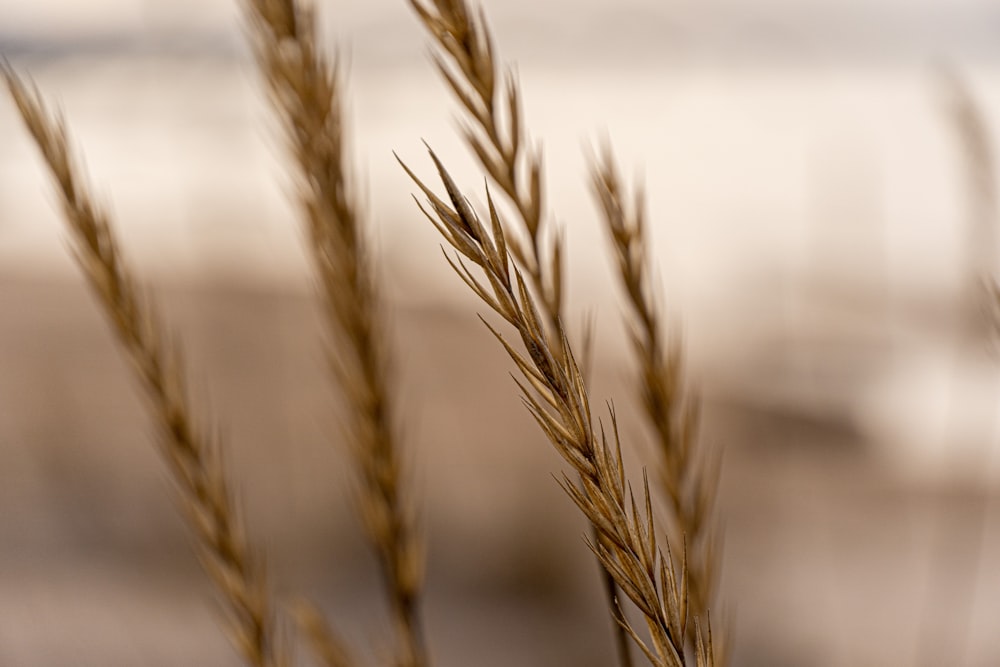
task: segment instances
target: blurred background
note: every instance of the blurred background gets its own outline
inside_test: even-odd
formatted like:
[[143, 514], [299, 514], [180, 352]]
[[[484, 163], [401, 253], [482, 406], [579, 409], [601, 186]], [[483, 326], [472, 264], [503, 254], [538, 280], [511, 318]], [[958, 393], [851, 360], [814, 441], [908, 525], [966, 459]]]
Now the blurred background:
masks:
[[[487, 3], [500, 53], [519, 73], [529, 134], [544, 146], [549, 212], [567, 233], [570, 307], [577, 332], [588, 313], [596, 320], [595, 405], [615, 399], [635, 470], [650, 448], [637, 416], [615, 280], [587, 185], [587, 154], [609, 138], [629, 175], [645, 183], [663, 302], [684, 338], [688, 375], [705, 399], [702, 439], [726, 452], [719, 506], [725, 534], [720, 620], [732, 631], [734, 665], [1000, 665], [1000, 516], [997, 512], [1000, 374], [985, 282], [994, 279], [997, 245], [992, 154], [1000, 103], [1000, 8], [987, 0], [549, 0]], [[317, 599], [360, 652], [379, 656], [387, 626], [373, 567], [352, 511], [348, 463], [336, 445], [336, 396], [322, 370], [322, 336], [280, 140], [254, 73], [236, 0], [0, 0], [0, 53], [62, 107], [97, 192], [112, 211], [128, 255], [185, 341], [195, 394], [226, 436], [253, 535], [266, 546], [279, 593]], [[440, 257], [436, 233], [415, 210], [394, 150], [423, 176], [432, 174], [421, 139], [432, 144], [472, 193], [483, 183], [455, 132], [456, 107], [428, 63], [426, 41], [404, 0], [318, 1], [327, 43], [348, 62], [353, 146], [393, 315], [403, 429], [428, 537], [427, 624], [437, 665], [613, 665], [612, 643], [582, 520], [552, 478], [562, 468], [515, 395], [506, 359], [474, 315], [480, 309]], [[215, 605], [174, 505], [143, 404], [107, 327], [71, 261], [51, 185], [8, 100], [0, 101], [0, 664], [17, 666], [238, 664], [218, 626]]]

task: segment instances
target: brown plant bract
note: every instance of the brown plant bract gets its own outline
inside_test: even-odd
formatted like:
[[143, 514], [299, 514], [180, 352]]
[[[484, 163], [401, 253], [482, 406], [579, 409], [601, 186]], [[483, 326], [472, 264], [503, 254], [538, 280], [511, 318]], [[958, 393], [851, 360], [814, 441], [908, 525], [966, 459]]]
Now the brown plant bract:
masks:
[[[644, 213], [644, 194], [637, 189], [630, 207], [610, 150], [605, 149], [603, 156], [592, 163], [592, 186], [616, 257], [618, 273], [632, 315], [628, 320], [631, 348], [640, 370], [639, 386], [646, 420], [654, 434], [661, 462], [659, 479], [672, 509], [674, 543], [684, 540], [687, 546], [691, 612], [695, 618], [705, 619], [713, 602], [718, 576], [718, 561], [714, 551], [715, 533], [713, 510], [719, 476], [718, 458], [709, 462], [697, 446], [698, 401], [684, 396], [680, 346], [676, 339], [668, 348], [664, 344], [664, 327], [652, 294], [648, 243]], [[690, 639], [695, 642], [696, 623], [688, 627]], [[721, 654], [717, 664], [726, 664]]]
[[57, 183], [62, 202], [64, 218], [72, 236], [75, 257], [107, 314], [148, 396], [161, 435], [161, 451], [177, 488], [180, 503], [197, 538], [202, 563], [220, 593], [227, 609], [231, 639], [247, 662], [258, 667], [274, 667], [288, 664], [279, 644], [263, 563], [249, 543], [232, 497], [231, 487], [220, 459], [220, 443], [196, 427], [186, 389], [181, 354], [175, 340], [165, 340], [153, 302], [142, 296], [137, 283], [126, 264], [106, 214], [94, 202], [76, 169], [63, 120], [49, 113], [36, 90], [29, 88], [5, 65], [1, 70], [18, 110]]
[[316, 44], [316, 30], [312, 14], [290, 0], [248, 0], [247, 6], [259, 69], [265, 78], [299, 173], [298, 199], [304, 215], [313, 262], [318, 273], [327, 327], [332, 339], [329, 349], [331, 368], [350, 405], [348, 435], [360, 473], [359, 503], [368, 535], [376, 550], [398, 633], [397, 666], [421, 667], [427, 663], [418, 599], [422, 581], [422, 558], [415, 534], [411, 500], [403, 492], [398, 438], [393, 426], [390, 394], [391, 378], [383, 315], [371, 260], [365, 244], [363, 216], [352, 189], [345, 153], [342, 82], [337, 66], [328, 62]]
[[[1000, 355], [1000, 291], [995, 274], [998, 235], [996, 161], [990, 123], [967, 80], [957, 70], [946, 64], [935, 73], [959, 155], [964, 191], [965, 215], [964, 284], [958, 300], [957, 322], [960, 339], [953, 344], [962, 346], [962, 352], [976, 355], [983, 367], [995, 367]], [[990, 509], [989, 495], [973, 496], [967, 507], [963, 521], [956, 525], [942, 514], [931, 528], [930, 572], [956, 571], [956, 576], [945, 579], [931, 575], [920, 610], [916, 665], [964, 664], [968, 661], [969, 629], [973, 622], [976, 599], [984, 565], [982, 553]], [[992, 454], [983, 449], [978, 456], [968, 460], [986, 474]], [[950, 610], [943, 625], [939, 612], [942, 597], [946, 592]], [[957, 411], [949, 415], [952, 428], [957, 426]], [[957, 561], [959, 549], [972, 558]], [[985, 476], [980, 482], [988, 486]], [[957, 402], [946, 405], [953, 409]]]
[[[463, 280], [488, 306], [516, 330], [526, 351], [523, 355], [487, 322], [488, 326], [518, 367], [523, 401], [550, 442], [579, 475], [579, 487], [565, 474], [561, 481], [563, 487], [591, 523], [598, 537], [589, 544], [606, 570], [644, 616], [650, 636], [649, 644], [641, 638], [631, 623], [622, 616], [623, 626], [653, 665], [675, 667], [685, 665], [684, 647], [687, 619], [686, 569], [683, 557], [678, 573], [666, 544], [666, 555], [660, 549], [655, 532], [655, 519], [645, 478], [639, 504], [626, 480], [616, 419], [612, 409], [610, 435], [602, 428], [594, 432], [589, 394], [560, 319], [555, 320], [551, 337], [545, 335], [537, 301], [523, 275], [523, 267], [511, 256], [507, 230], [487, 189], [490, 224], [489, 233], [434, 153], [430, 154], [445, 187], [450, 205], [437, 196], [403, 164], [404, 168], [427, 198], [431, 211], [418, 207], [459, 255], [450, 263]], [[473, 275], [465, 259], [480, 267], [486, 282]], [[700, 642], [695, 651], [710, 657], [710, 650]]]

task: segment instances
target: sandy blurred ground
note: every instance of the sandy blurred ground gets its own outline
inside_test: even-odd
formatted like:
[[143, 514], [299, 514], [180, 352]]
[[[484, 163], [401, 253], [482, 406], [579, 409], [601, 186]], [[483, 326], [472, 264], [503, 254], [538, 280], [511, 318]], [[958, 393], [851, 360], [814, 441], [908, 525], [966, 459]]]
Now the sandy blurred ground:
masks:
[[[216, 623], [212, 599], [171, 498], [142, 404], [92, 299], [78, 283], [5, 278], [0, 283], [0, 612], [0, 664], [13, 666], [237, 664]], [[966, 485], [930, 489], [905, 483], [877, 460], [846, 419], [779, 409], [710, 382], [703, 428], [708, 441], [725, 446], [726, 460], [719, 508], [725, 522], [724, 592], [737, 665], [823, 665], [998, 664], [1000, 643], [992, 627], [1000, 611], [998, 514], [981, 515], [989, 496]], [[407, 449], [419, 472], [416, 487], [429, 537], [427, 622], [438, 665], [606, 665], [613, 660], [594, 569], [581, 538], [585, 528], [553, 479], [561, 466], [516, 399], [504, 359], [469, 309], [395, 304], [393, 311]], [[204, 397], [224, 435], [254, 537], [265, 544], [281, 596], [307, 595], [320, 601], [361, 651], [377, 646], [386, 626], [370, 561], [350, 506], [348, 465], [334, 441], [336, 400], [322, 372], [319, 325], [308, 293], [219, 284], [168, 290], [161, 296], [173, 329], [184, 336], [197, 397]], [[595, 393], [616, 398], [632, 452], [642, 452], [621, 364], [608, 360], [606, 343], [598, 356]]]

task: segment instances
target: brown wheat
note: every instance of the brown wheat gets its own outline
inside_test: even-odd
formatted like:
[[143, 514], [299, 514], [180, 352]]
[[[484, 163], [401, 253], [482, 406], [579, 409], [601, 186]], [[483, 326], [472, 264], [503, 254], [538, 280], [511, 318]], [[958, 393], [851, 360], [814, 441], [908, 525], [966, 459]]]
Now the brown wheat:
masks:
[[[624, 290], [631, 315], [628, 320], [632, 351], [640, 370], [639, 386], [646, 421], [654, 434], [661, 462], [659, 479], [671, 506], [674, 522], [673, 541], [687, 544], [691, 611], [695, 618], [704, 619], [713, 601], [718, 578], [718, 562], [714, 551], [715, 537], [713, 510], [719, 475], [718, 457], [707, 461], [697, 447], [698, 402], [694, 397], [684, 395], [681, 352], [678, 340], [665, 347], [664, 326], [652, 293], [649, 243], [646, 234], [643, 192], [637, 189], [630, 206], [609, 148], [592, 163], [592, 185], [616, 259], [618, 277]], [[696, 623], [688, 627], [691, 641], [695, 641]], [[726, 664], [721, 653], [715, 664]]]
[[[579, 487], [565, 474], [561, 484], [590, 522], [598, 537], [589, 544], [606, 570], [644, 616], [650, 636], [649, 643], [642, 639], [632, 624], [621, 614], [622, 625], [653, 665], [677, 667], [685, 664], [684, 642], [687, 620], [686, 559], [682, 558], [679, 572], [666, 544], [666, 555], [659, 548], [648, 484], [644, 478], [639, 504], [626, 480], [616, 419], [612, 408], [609, 433], [602, 427], [594, 430], [588, 391], [560, 319], [554, 320], [554, 330], [546, 337], [535, 295], [524, 276], [524, 269], [510, 252], [509, 235], [488, 189], [486, 193], [491, 229], [489, 233], [434, 152], [430, 154], [445, 187], [450, 205], [435, 195], [404, 163], [403, 167], [428, 199], [430, 213], [418, 203], [420, 209], [459, 255], [449, 263], [479, 298], [516, 330], [526, 353], [519, 352], [499, 331], [486, 323], [519, 369], [522, 380], [518, 381], [523, 401], [550, 442], [580, 477]], [[710, 657], [707, 635], [696, 647], [696, 653]], [[465, 259], [479, 267], [486, 280], [476, 278]]]
[[392, 420], [390, 388], [392, 384], [384, 321], [371, 258], [365, 243], [365, 216], [352, 189], [344, 144], [343, 83], [336, 63], [330, 63], [317, 46], [313, 14], [291, 0], [248, 0], [246, 4], [258, 65], [268, 85], [273, 104], [284, 129], [299, 178], [298, 196], [323, 300], [327, 328], [332, 339], [329, 348], [331, 370], [349, 400], [349, 439], [360, 474], [360, 502], [364, 523], [377, 554], [398, 630], [397, 663], [400, 667], [423, 667], [427, 662], [418, 601], [422, 580], [422, 559], [413, 524], [413, 501], [404, 494], [398, 438]]
[[[561, 326], [563, 294], [563, 240], [546, 222], [543, 212], [542, 162], [540, 148], [530, 149], [521, 117], [520, 86], [512, 71], [501, 74], [496, 61], [491, 33], [483, 11], [475, 15], [464, 0], [436, 0], [429, 6], [417, 0], [408, 0], [437, 46], [431, 57], [439, 72], [468, 115], [468, 119], [462, 126], [462, 134], [483, 168], [508, 199], [519, 222], [519, 234], [510, 234], [507, 241], [512, 255], [522, 267], [540, 301], [545, 320], [542, 326], [543, 336], [553, 336]], [[629, 644], [617, 599], [618, 593], [613, 579], [606, 573], [603, 584], [615, 632], [620, 667], [631, 667]], [[591, 338], [586, 329], [582, 357], [585, 370], [589, 365]], [[556, 355], [562, 352], [557, 340], [549, 340]]]
[[6, 64], [1, 68], [8, 88], [57, 185], [62, 200], [64, 220], [72, 236], [75, 258], [106, 313], [150, 400], [161, 438], [161, 451], [177, 488], [179, 503], [197, 537], [202, 564], [211, 577], [228, 610], [230, 638], [248, 663], [260, 667], [271, 667], [289, 664], [278, 640], [262, 559], [246, 538], [244, 526], [232, 498], [231, 484], [220, 460], [220, 443], [195, 425], [187, 390], [178, 342], [164, 334], [154, 302], [143, 295], [122, 254], [106, 213], [96, 205], [76, 166], [63, 120], [48, 111], [37, 90], [21, 81]]
[[461, 125], [462, 134], [482, 166], [515, 208], [522, 232], [528, 239], [527, 247], [513, 234], [509, 240], [511, 254], [522, 265], [540, 299], [549, 328], [562, 315], [562, 243], [546, 223], [543, 213], [542, 162], [540, 149], [530, 147], [522, 121], [519, 83], [511, 71], [501, 74], [495, 58], [492, 36], [483, 11], [475, 15], [463, 0], [433, 0], [433, 9], [418, 0], [408, 0], [437, 45], [437, 51], [432, 53], [433, 62], [471, 120]]
[[309, 601], [302, 600], [295, 607], [292, 612], [298, 627], [305, 636], [313, 656], [322, 667], [354, 667], [357, 663], [351, 656], [346, 648], [346, 644], [331, 628], [328, 621], [320, 611]]

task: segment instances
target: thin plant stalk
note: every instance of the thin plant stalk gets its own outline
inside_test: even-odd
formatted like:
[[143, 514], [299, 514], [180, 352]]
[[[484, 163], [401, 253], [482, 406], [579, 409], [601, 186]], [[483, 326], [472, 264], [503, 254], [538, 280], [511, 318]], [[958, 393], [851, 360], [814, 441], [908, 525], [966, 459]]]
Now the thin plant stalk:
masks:
[[[659, 479], [672, 511], [675, 543], [683, 539], [687, 546], [691, 612], [694, 617], [704, 620], [714, 600], [718, 578], [718, 560], [714, 551], [716, 531], [713, 511], [719, 479], [718, 457], [709, 461], [697, 440], [698, 401], [684, 392], [681, 351], [677, 339], [671, 344], [666, 343], [664, 322], [653, 294], [649, 244], [644, 213], [644, 193], [638, 188], [630, 204], [609, 148], [593, 162], [591, 168], [592, 186], [614, 253], [618, 278], [626, 297], [628, 312], [626, 316], [633, 356], [639, 368], [639, 387], [645, 420], [655, 439], [660, 461]], [[695, 642], [697, 625], [693, 623], [688, 626], [690, 641]], [[715, 664], [726, 664], [721, 655]], [[714, 628], [716, 638], [720, 635], [719, 628]]]
[[346, 432], [359, 473], [359, 505], [367, 533], [377, 555], [396, 630], [396, 666], [423, 667], [428, 664], [419, 600], [423, 577], [422, 556], [414, 525], [413, 502], [404, 491], [405, 470], [401, 460], [399, 437], [394, 426], [391, 390], [393, 383], [384, 315], [372, 260], [365, 238], [366, 214], [355, 195], [345, 148], [344, 111], [344, 84], [336, 62], [330, 62], [318, 47], [314, 15], [292, 0], [247, 0], [246, 9], [253, 36], [257, 64], [266, 83], [298, 173], [297, 196], [324, 306], [324, 318], [330, 339], [329, 356], [332, 372], [349, 405]]
[[146, 393], [160, 436], [160, 450], [175, 485], [179, 503], [195, 536], [202, 565], [214, 583], [225, 607], [230, 637], [247, 664], [257, 667], [276, 667], [290, 664], [280, 644], [263, 562], [258, 549], [250, 546], [221, 455], [221, 441], [196, 426], [187, 390], [182, 357], [176, 341], [163, 332], [155, 303], [144, 295], [123, 256], [106, 212], [95, 203], [70, 149], [68, 135], [62, 119], [47, 109], [37, 90], [21, 81], [8, 66], [3, 66], [2, 75], [22, 117], [54, 179], [62, 201], [64, 221], [70, 233], [75, 258], [105, 312]]
[[292, 612], [298, 627], [305, 638], [312, 654], [317, 663], [323, 667], [354, 667], [357, 663], [347, 651], [346, 644], [332, 629], [327, 618], [310, 601], [302, 600], [295, 607]]
[[[523, 270], [540, 303], [544, 336], [555, 336], [563, 316], [563, 242], [548, 223], [544, 212], [541, 149], [530, 147], [522, 119], [520, 86], [512, 71], [501, 72], [495, 56], [493, 39], [483, 11], [474, 12], [464, 0], [434, 0], [429, 4], [416, 0], [408, 1], [436, 45], [431, 57], [440, 74], [464, 110], [461, 133], [482, 167], [504, 195], [515, 214], [519, 229], [508, 238], [509, 250]], [[632, 661], [614, 580], [605, 573], [602, 582], [614, 628], [620, 667], [631, 667]], [[553, 339], [551, 347], [554, 353], [561, 354], [561, 346]]]
[[496, 59], [492, 35], [483, 10], [475, 11], [463, 0], [434, 0], [429, 4], [419, 0], [407, 0], [436, 45], [430, 56], [440, 74], [464, 110], [465, 119], [461, 123], [461, 133], [483, 168], [513, 207], [520, 230], [509, 239], [511, 253], [524, 268], [525, 273], [538, 296], [547, 327], [553, 327], [562, 314], [563, 290], [562, 261], [562, 242], [548, 223], [544, 212], [541, 150], [530, 145], [522, 120], [520, 85], [512, 70], [502, 73]]
[[[427, 207], [417, 204], [457, 255], [448, 261], [468, 287], [516, 332], [521, 345], [509, 342], [499, 330], [486, 323], [517, 367], [522, 400], [551, 444], [578, 476], [577, 484], [565, 473], [560, 484], [589, 521], [597, 536], [589, 545], [622, 592], [636, 605], [646, 622], [647, 640], [623, 614], [621, 625], [651, 663], [659, 667], [683, 667], [686, 663], [684, 646], [688, 619], [686, 558], [681, 557], [678, 570], [666, 542], [662, 551], [655, 531], [656, 520], [645, 476], [638, 499], [626, 479], [616, 418], [611, 408], [610, 428], [594, 427], [588, 390], [560, 318], [554, 322], [555, 329], [546, 337], [538, 301], [519, 262], [511, 255], [508, 226], [502, 221], [488, 188], [489, 232], [434, 152], [430, 154], [448, 195], [445, 202], [403, 165], [427, 199]], [[711, 656], [706, 633], [695, 648], [697, 654]]]

